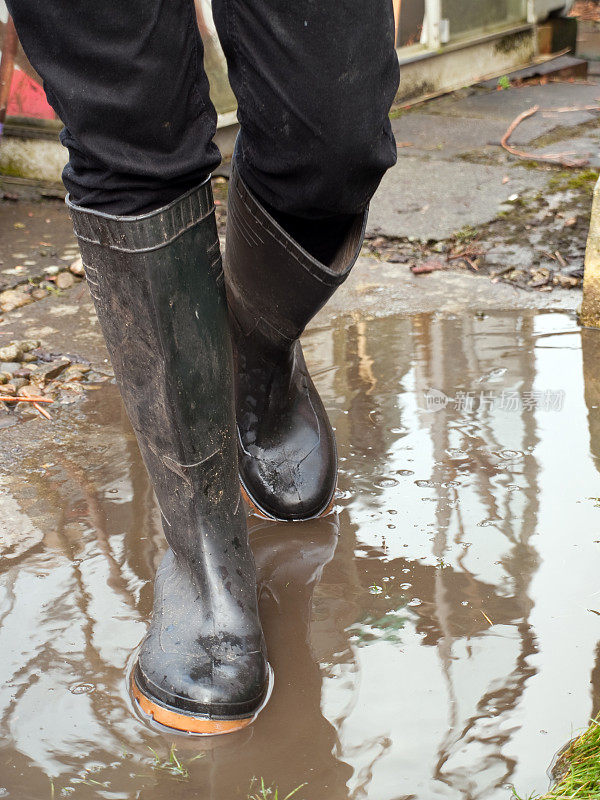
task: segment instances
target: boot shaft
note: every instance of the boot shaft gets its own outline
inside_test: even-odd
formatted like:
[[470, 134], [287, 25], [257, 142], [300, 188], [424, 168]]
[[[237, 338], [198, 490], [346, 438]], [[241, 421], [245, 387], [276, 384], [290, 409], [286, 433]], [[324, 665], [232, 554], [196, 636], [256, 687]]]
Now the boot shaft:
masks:
[[[201, 583], [218, 583], [237, 570], [252, 584], [253, 566], [246, 540], [244, 513], [239, 490], [236, 446], [232, 356], [221, 258], [211, 189], [209, 181], [169, 206], [139, 217], [114, 217], [69, 205], [86, 274], [119, 387], [162, 513], [165, 536], [176, 554], [192, 565]], [[242, 543], [237, 553], [235, 542]]]

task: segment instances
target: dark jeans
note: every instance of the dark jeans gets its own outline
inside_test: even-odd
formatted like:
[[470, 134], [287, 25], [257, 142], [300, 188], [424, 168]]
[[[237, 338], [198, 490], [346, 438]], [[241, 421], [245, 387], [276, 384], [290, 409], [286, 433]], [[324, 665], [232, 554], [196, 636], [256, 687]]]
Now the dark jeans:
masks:
[[[241, 127], [237, 150], [238, 168], [249, 188], [270, 207], [286, 214], [315, 219], [363, 211], [384, 173], [396, 160], [396, 148], [387, 115], [398, 85], [398, 65], [393, 42], [392, 0], [213, 0], [213, 13], [228, 64], [230, 81], [238, 101]], [[220, 162], [219, 152], [213, 141], [217, 115], [210, 101], [193, 0], [7, 0], [21, 41], [30, 61], [43, 78], [48, 100], [66, 126], [61, 135], [70, 157], [62, 178], [75, 204], [114, 214], [132, 214], [164, 205], [202, 181]]]

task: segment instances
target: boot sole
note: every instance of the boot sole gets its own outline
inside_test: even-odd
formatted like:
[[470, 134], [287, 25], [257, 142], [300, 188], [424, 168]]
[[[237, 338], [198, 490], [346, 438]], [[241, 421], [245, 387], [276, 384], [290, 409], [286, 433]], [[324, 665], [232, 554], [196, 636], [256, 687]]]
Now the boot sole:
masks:
[[154, 702], [141, 692], [132, 675], [131, 682], [132, 693], [140, 708], [144, 713], [154, 719], [154, 721], [166, 727], [182, 732], [204, 735], [217, 735], [233, 733], [247, 727], [256, 717], [256, 713], [249, 717], [231, 720], [218, 720], [184, 714], [167, 709]]
[[334, 507], [335, 495], [335, 488], [330, 501], [323, 511], [309, 517], [301, 517], [289, 519], [285, 519], [273, 516], [264, 511], [250, 495], [240, 479], [240, 485], [241, 495], [253, 514], [263, 519], [267, 520], [283, 522], [305, 521], [319, 519], [330, 514]]

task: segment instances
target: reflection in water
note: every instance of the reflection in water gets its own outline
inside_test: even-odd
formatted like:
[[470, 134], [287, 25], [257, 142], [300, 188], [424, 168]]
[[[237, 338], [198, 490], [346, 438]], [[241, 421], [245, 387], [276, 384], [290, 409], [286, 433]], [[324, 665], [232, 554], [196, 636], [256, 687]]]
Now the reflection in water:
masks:
[[[132, 713], [123, 678], [130, 654], [143, 635], [151, 609], [153, 576], [164, 546], [157, 512], [136, 445], [113, 386], [58, 417], [45, 441], [23, 443], [16, 428], [5, 432], [8, 457], [2, 482], [0, 589], [0, 785], [10, 797], [39, 799], [53, 796], [171, 798], [246, 798], [253, 775], [287, 792], [306, 781], [297, 798], [400, 800], [506, 798], [512, 782], [522, 791], [543, 790], [552, 755], [600, 704], [600, 620], [596, 562], [599, 539], [598, 462], [600, 455], [600, 336], [578, 329], [570, 315], [521, 313], [344, 318], [306, 335], [306, 351], [337, 431], [341, 465], [338, 514], [309, 524], [278, 524], [249, 520], [259, 575], [261, 612], [276, 680], [272, 700], [251, 729], [214, 741], [171, 736], [144, 727]], [[149, 746], [166, 755], [173, 740], [191, 772], [187, 782], [153, 770]], [[566, 390], [562, 412], [555, 392]]]

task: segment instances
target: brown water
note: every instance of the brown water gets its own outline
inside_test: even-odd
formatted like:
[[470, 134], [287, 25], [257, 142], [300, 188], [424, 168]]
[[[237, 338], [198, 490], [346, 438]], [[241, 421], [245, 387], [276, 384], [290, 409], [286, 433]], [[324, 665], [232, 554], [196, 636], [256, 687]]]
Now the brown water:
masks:
[[[263, 617], [276, 682], [271, 701], [251, 729], [228, 737], [201, 740], [160, 733], [145, 726], [133, 715], [124, 680], [131, 654], [143, 635], [151, 608], [152, 580], [163, 546], [156, 506], [114, 386], [98, 390], [83, 405], [66, 408], [52, 425], [35, 419], [4, 431], [0, 513], [0, 797], [38, 800], [51, 797], [246, 800], [253, 776], [279, 787], [279, 800], [303, 782], [297, 800], [508, 799], [513, 782], [521, 793], [545, 790], [553, 754], [600, 708], [600, 497], [600, 333], [581, 331], [567, 314], [523, 312], [457, 316], [421, 315], [370, 319], [346, 317], [306, 335], [306, 352], [337, 430], [341, 463], [338, 514], [314, 523], [280, 525], [251, 521], [260, 578]], [[173, 742], [190, 775], [186, 780], [153, 768], [151, 746], [164, 760]], [[460, 392], [474, 392], [472, 405]]]

